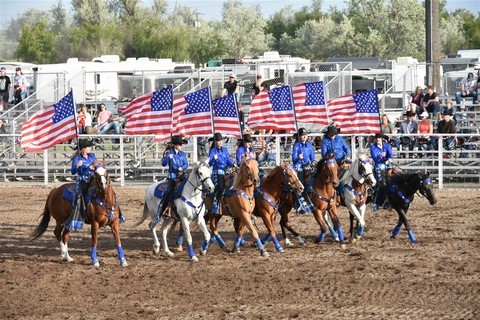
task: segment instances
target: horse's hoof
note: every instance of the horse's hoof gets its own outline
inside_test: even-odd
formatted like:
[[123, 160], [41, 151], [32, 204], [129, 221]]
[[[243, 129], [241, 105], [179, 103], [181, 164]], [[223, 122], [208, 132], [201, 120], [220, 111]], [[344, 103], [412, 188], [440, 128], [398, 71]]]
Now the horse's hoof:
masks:
[[341, 243], [340, 246], [343, 251], [344, 249], [345, 251], [346, 247], [345, 243]]
[[120, 265], [123, 267], [129, 266], [128, 265], [128, 263], [126, 259], [124, 258], [123, 257], [120, 261]]
[[233, 253], [239, 253], [240, 252], [240, 248], [235, 246], [234, 246], [231, 251]]
[[199, 260], [196, 256], [193, 256], [190, 258], [191, 262], [195, 263], [200, 261]]
[[153, 246], [153, 253], [154, 255], [158, 255], [160, 251], [160, 247], [158, 246]]
[[261, 256], [264, 257], [269, 257], [270, 256], [268, 252], [265, 250], [261, 250]]
[[94, 267], [100, 267], [100, 264], [98, 260], [97, 261], [92, 263]]
[[207, 250], [201, 250], [200, 253], [201, 256], [206, 256]]
[[177, 245], [176, 251], [179, 252], [183, 252], [183, 247], [184, 246], [180, 245], [178, 247]]
[[277, 252], [282, 253], [286, 252], [285, 251], [284, 248], [280, 246], [281, 247], [276, 248]]
[[175, 257], [174, 256], [174, 254], [172, 252], [168, 251], [169, 252], [165, 252], [165, 256], [171, 258]]
[[357, 236], [356, 234], [354, 239], [359, 240], [360, 240], [362, 236], [358, 235]]
[[334, 240], [335, 242], [339, 242], [339, 240], [340, 242], [339, 237], [335, 237]]
[[62, 257], [62, 261], [68, 262], [72, 262], [75, 260], [69, 256], [67, 257]]
[[350, 238], [349, 240], [351, 244], [353, 244], [358, 240], [355, 238]]
[[391, 236], [390, 238], [392, 239], [396, 239], [396, 236], [392, 235]]

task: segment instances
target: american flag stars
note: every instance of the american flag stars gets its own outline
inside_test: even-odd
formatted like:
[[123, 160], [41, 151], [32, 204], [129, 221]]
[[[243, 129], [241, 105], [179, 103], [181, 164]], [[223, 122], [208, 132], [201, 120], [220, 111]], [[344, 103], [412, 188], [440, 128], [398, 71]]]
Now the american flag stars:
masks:
[[270, 94], [270, 99], [272, 106], [272, 110], [275, 111], [282, 111], [293, 110], [293, 107], [291, 95], [290, 86], [283, 86], [281, 87], [272, 89], [269, 94]]
[[353, 98], [355, 103], [357, 107], [357, 111], [360, 113], [378, 113], [379, 111], [378, 102], [376, 92], [375, 90], [371, 90], [369, 91], [361, 92], [354, 95]]
[[186, 95], [184, 97], [188, 104], [185, 108], [185, 114], [189, 114], [207, 112], [211, 112], [211, 105], [209, 87], [202, 89]]
[[305, 104], [306, 106], [310, 106], [325, 105], [325, 97], [324, 93], [323, 82], [315, 82], [311, 83], [305, 83], [306, 93]]
[[152, 111], [163, 111], [170, 110], [172, 109], [173, 99], [173, 90], [171, 86], [167, 87], [162, 89], [163, 90], [156, 91], [151, 99], [151, 107]]
[[215, 115], [218, 117], [227, 117], [236, 118], [237, 114], [235, 100], [233, 93], [232, 95], [228, 95], [222, 98], [216, 99], [212, 101], [212, 103], [214, 107]]
[[74, 110], [73, 93], [71, 92], [61, 99], [58, 103], [54, 105], [54, 109], [55, 111], [52, 120], [55, 124], [71, 116], [73, 116], [74, 112]]

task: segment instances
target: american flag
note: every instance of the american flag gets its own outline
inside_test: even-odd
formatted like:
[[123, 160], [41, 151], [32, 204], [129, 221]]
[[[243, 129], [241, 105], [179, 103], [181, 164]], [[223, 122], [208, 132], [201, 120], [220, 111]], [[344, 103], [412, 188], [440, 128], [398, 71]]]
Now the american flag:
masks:
[[172, 114], [173, 94], [173, 90], [171, 86], [169, 86], [153, 93], [151, 99], [144, 104], [140, 111], [132, 115], [125, 125], [125, 134], [130, 135], [155, 134], [159, 138], [165, 138], [169, 136], [172, 128]]
[[212, 113], [210, 87], [206, 87], [175, 99], [173, 103], [173, 118], [172, 120], [173, 134], [185, 136], [206, 134], [211, 135], [213, 131], [212, 128]]
[[229, 94], [229, 95], [213, 100], [212, 103], [214, 111], [214, 123], [215, 131], [220, 132], [231, 135], [241, 138], [242, 136], [237, 106], [235, 96], [234, 94]]
[[295, 107], [296, 118], [298, 122], [307, 123], [312, 123], [326, 126], [329, 125], [323, 81], [318, 82], [306, 83], [297, 85], [292, 88]]
[[75, 111], [72, 91], [57, 103], [38, 111], [28, 120], [21, 124], [21, 145], [26, 151], [39, 152], [50, 148], [62, 142], [73, 139], [77, 137], [77, 131], [75, 117]]
[[269, 91], [264, 91], [257, 95], [252, 102], [249, 115], [248, 126], [255, 130], [266, 129], [270, 129], [278, 131], [285, 131], [289, 132], [296, 131], [296, 124], [290, 86], [283, 86], [272, 89]]
[[129, 119], [135, 114], [141, 111], [142, 108], [147, 102], [148, 104], [153, 96], [153, 92], [149, 92], [149, 93], [143, 95], [132, 100], [128, 105], [120, 107], [119, 110], [122, 111], [123, 115], [125, 115], [127, 122], [131, 120]]
[[350, 134], [360, 133], [365, 134], [376, 133], [380, 133], [380, 121], [378, 99], [376, 89], [355, 94], [342, 96], [328, 103], [328, 107], [330, 116], [337, 128], [341, 128], [341, 133]]

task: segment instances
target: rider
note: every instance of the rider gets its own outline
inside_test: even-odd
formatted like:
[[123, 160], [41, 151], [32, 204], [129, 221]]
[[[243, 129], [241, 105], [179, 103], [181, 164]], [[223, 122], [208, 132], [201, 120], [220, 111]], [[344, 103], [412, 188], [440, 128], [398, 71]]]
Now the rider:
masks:
[[378, 182], [373, 196], [373, 200], [372, 209], [375, 215], [378, 211], [378, 207], [383, 206], [386, 199], [386, 176], [385, 176], [387, 168], [392, 168], [393, 153], [391, 145], [387, 142], [387, 137], [380, 133], [375, 134], [375, 143], [371, 144], [370, 150], [371, 156], [374, 162], [375, 177]]
[[214, 134], [213, 140], [214, 141], [210, 150], [209, 155], [209, 159], [208, 163], [212, 168], [212, 177], [216, 183], [216, 190], [215, 190], [212, 208], [212, 214], [219, 214], [220, 202], [225, 190], [225, 169], [229, 166], [233, 166], [234, 163], [229, 153], [227, 148], [223, 147], [223, 142], [224, 138], [221, 133], [218, 132]]
[[83, 228], [84, 221], [86, 214], [86, 196], [92, 180], [91, 178], [94, 171], [93, 163], [97, 161], [97, 159], [91, 148], [94, 145], [92, 141], [88, 139], [80, 139], [78, 145], [78, 149], [73, 158], [71, 172], [73, 175], [77, 175], [75, 187], [75, 190], [72, 213], [66, 222], [65, 227], [67, 230]]
[[158, 212], [161, 213], [166, 217], [171, 217], [171, 211], [173, 204], [173, 196], [175, 187], [175, 183], [176, 179], [182, 176], [188, 167], [188, 163], [186, 155], [182, 150], [182, 147], [184, 142], [180, 136], [173, 136], [171, 139], [171, 144], [170, 148], [167, 148], [162, 161], [162, 165], [165, 167], [168, 166], [167, 184], [164, 196], [163, 195], [161, 206], [161, 210]]
[[[308, 184], [305, 180], [305, 170], [308, 170], [314, 168], [316, 163], [315, 158], [314, 149], [312, 143], [308, 139], [308, 131], [304, 128], [300, 128], [297, 133], [297, 140], [293, 147], [292, 155], [292, 159], [293, 165], [299, 179], [305, 187], [303, 193], [298, 197], [303, 197], [302, 202], [308, 201], [307, 188]], [[304, 205], [308, 205], [308, 203], [301, 203]], [[304, 209], [301, 209], [300, 212], [305, 211]], [[308, 206], [306, 209], [309, 210]]]
[[256, 159], [256, 154], [253, 145], [253, 139], [251, 135], [249, 134], [244, 134], [242, 139], [236, 152], [236, 162], [237, 166], [240, 166], [241, 162], [245, 159]]
[[335, 154], [335, 158], [339, 166], [343, 171], [340, 172], [339, 177], [340, 179], [346, 169], [351, 163], [351, 152], [350, 148], [343, 138], [337, 135], [340, 133], [336, 128], [334, 124], [328, 126], [322, 141], [321, 149], [322, 159], [333, 153]]

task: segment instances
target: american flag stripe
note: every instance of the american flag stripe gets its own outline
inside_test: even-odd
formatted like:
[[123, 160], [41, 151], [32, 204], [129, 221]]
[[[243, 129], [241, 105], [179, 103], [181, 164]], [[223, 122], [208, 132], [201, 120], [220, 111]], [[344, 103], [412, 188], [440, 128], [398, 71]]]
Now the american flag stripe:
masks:
[[355, 95], [348, 95], [342, 96], [328, 103], [328, 107], [331, 118], [337, 127], [341, 129], [341, 134], [361, 134], [380, 133], [380, 119], [377, 95], [375, 90], [364, 92], [362, 92]]
[[153, 96], [154, 92], [150, 92], [148, 93], [138, 97], [133, 100], [127, 105], [119, 108], [120, 111], [125, 115], [127, 122], [131, 120], [129, 119], [135, 114], [141, 111], [142, 107], [147, 103], [150, 103], [150, 100]]
[[[293, 97], [297, 122], [318, 124], [325, 126], [329, 124], [323, 84], [323, 82], [315, 82], [313, 83], [304, 83], [297, 85], [292, 88]], [[307, 86], [309, 86], [309, 90], [307, 92]]]
[[[213, 132], [212, 127], [212, 113], [210, 93], [210, 88], [207, 87], [188, 94], [184, 96], [174, 99], [173, 106], [173, 118], [172, 120], [173, 134], [178, 135], [186, 136], [206, 134], [210, 136]], [[186, 109], [191, 112], [186, 113]], [[187, 102], [188, 99], [191, 102]]]
[[75, 112], [73, 100], [73, 93], [71, 92], [56, 104], [49, 106], [37, 112], [28, 120], [21, 124], [21, 145], [26, 151], [33, 152], [39, 152], [50, 148], [62, 142], [73, 139], [77, 137], [77, 131], [75, 119]]
[[253, 130], [270, 129], [280, 131], [284, 131], [291, 132], [296, 130], [295, 117], [293, 110], [294, 109], [287, 104], [291, 103], [291, 95], [290, 98], [290, 102], [288, 102], [288, 93], [283, 100], [271, 100], [272, 91], [275, 95], [275, 90], [280, 90], [287, 92], [285, 87], [273, 88], [270, 92], [264, 91], [257, 95], [252, 102], [249, 117], [248, 124]]

